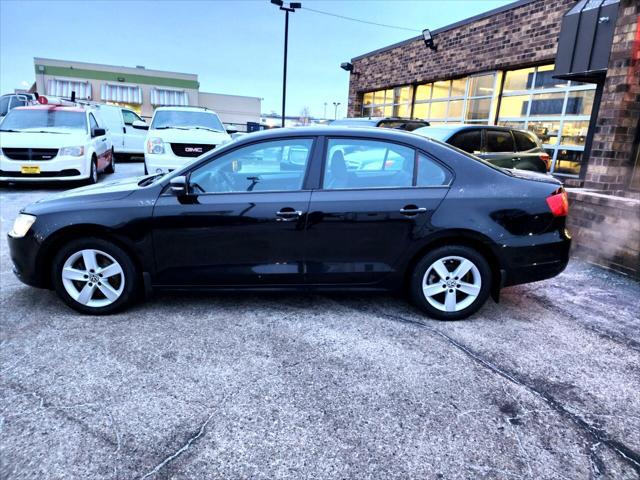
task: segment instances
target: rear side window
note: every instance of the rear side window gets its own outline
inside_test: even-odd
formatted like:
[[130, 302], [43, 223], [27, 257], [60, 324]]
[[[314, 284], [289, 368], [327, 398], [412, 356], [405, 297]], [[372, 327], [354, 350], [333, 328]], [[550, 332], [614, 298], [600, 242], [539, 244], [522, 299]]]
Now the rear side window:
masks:
[[472, 154], [481, 151], [481, 131], [477, 128], [472, 130], [466, 130], [458, 133], [452, 136], [448, 143], [468, 153]]
[[359, 139], [329, 139], [323, 183], [323, 189], [351, 189], [411, 187], [413, 182], [413, 172], [415, 151], [411, 148], [387, 142]]
[[420, 152], [418, 158], [418, 168], [416, 185], [420, 187], [433, 186], [441, 186], [449, 184], [451, 175], [447, 170], [435, 161]]
[[486, 131], [487, 138], [486, 151], [490, 153], [511, 152], [515, 151], [513, 139], [509, 131], [491, 130]]
[[537, 148], [538, 146], [534, 139], [527, 133], [514, 130], [513, 133], [517, 147], [517, 151], [526, 151]]

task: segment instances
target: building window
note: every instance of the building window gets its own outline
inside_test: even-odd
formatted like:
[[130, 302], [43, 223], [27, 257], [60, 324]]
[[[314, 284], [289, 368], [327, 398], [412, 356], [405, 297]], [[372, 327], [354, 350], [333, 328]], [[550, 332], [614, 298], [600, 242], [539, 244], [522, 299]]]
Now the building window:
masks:
[[496, 86], [496, 72], [458, 79], [441, 81], [417, 86], [413, 117], [428, 120], [433, 124], [458, 122], [485, 124], [489, 124], [494, 93]]
[[557, 79], [553, 78], [554, 65], [547, 65], [506, 72], [498, 119], [500, 125], [532, 131], [538, 136], [552, 159], [551, 170], [554, 174], [577, 176], [580, 171], [589, 123], [595, 95], [596, 85]]
[[363, 104], [362, 117], [396, 117], [409, 118], [411, 109], [412, 95], [413, 91], [411, 86], [406, 86], [366, 93], [363, 95]]
[[75, 92], [75, 98], [85, 100], [91, 99], [92, 95], [92, 85], [87, 81], [82, 81], [62, 79], [49, 79], [47, 83], [46, 92], [48, 95], [66, 98], [70, 98], [72, 96], [72, 92]]
[[150, 103], [155, 106], [189, 106], [189, 101], [187, 92], [183, 90], [168, 89], [160, 88], [152, 88], [150, 98]]

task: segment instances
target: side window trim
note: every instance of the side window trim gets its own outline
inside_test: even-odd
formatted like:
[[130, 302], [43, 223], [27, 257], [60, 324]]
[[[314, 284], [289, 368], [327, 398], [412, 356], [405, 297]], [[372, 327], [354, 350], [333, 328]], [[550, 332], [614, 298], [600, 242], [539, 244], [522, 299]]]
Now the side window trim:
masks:
[[[184, 174], [186, 178], [187, 184], [189, 184], [191, 175], [193, 171], [215, 161], [218, 157], [222, 157], [234, 152], [243, 148], [256, 146], [262, 143], [269, 143], [278, 141], [295, 140], [311, 140], [312, 142], [307, 162], [305, 174], [302, 183], [302, 188], [297, 190], [242, 191], [226, 192], [199, 192], [197, 196], [224, 195], [261, 194], [286, 193], [306, 192], [311, 190], [306, 185], [311, 163], [314, 155], [314, 151], [317, 150], [318, 136], [310, 135], [309, 136], [291, 137], [279, 137], [266, 139], [246, 144], [238, 145], [234, 148], [224, 152], [211, 158], [206, 158], [190, 167]], [[162, 195], [172, 194], [167, 184], [163, 187], [163, 191]]]

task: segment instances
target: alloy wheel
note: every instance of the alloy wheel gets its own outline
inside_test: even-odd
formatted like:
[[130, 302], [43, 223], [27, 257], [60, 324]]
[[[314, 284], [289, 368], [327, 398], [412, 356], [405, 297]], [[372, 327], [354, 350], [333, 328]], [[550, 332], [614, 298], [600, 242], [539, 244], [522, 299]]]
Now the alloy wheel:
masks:
[[118, 300], [124, 291], [125, 277], [122, 266], [110, 255], [100, 250], [90, 249], [84, 249], [70, 255], [64, 263], [61, 274], [63, 286], [71, 298], [83, 305], [94, 308], [104, 307], [112, 304]]
[[480, 272], [476, 265], [468, 259], [460, 256], [448, 256], [439, 259], [432, 263], [426, 271], [422, 281], [422, 290], [425, 297], [431, 306], [443, 312], [458, 312], [470, 306], [477, 298], [481, 291], [482, 283]]

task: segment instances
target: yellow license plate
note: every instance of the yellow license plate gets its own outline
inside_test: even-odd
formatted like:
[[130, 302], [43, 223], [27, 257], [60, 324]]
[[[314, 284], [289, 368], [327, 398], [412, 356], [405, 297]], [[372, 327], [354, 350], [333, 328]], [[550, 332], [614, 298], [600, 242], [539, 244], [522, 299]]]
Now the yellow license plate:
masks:
[[21, 166], [21, 173], [24, 174], [40, 174], [40, 167], [36, 165], [34, 166]]

